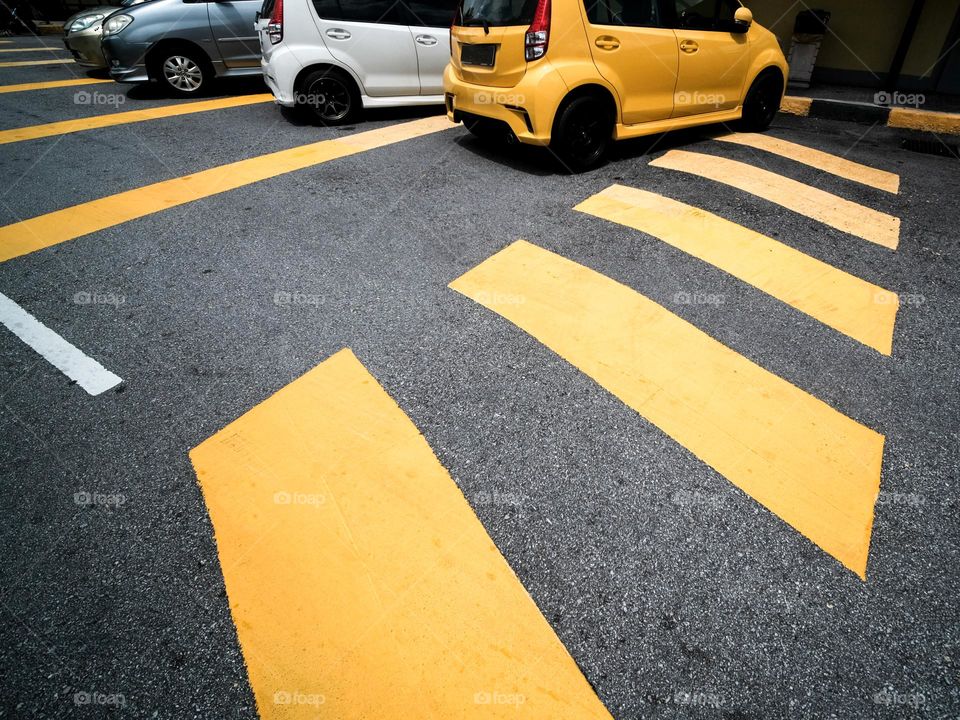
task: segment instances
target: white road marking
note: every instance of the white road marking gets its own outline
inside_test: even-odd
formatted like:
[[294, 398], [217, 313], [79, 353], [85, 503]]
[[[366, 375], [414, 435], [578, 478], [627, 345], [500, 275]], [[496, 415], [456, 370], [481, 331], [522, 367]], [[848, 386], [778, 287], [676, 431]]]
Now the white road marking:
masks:
[[90, 394], [95, 396], [120, 384], [122, 379], [82, 352], [36, 319], [8, 297], [0, 293], [0, 322], [29, 346]]

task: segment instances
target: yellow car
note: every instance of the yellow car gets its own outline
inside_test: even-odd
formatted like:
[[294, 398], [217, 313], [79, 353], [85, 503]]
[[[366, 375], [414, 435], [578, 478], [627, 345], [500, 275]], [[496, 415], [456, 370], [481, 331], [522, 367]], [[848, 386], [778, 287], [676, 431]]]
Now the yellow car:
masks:
[[774, 35], [753, 21], [752, 13], [735, 0], [462, 0], [451, 30], [451, 61], [443, 75], [447, 115], [479, 136], [505, 133], [508, 138], [534, 145], [548, 145], [572, 171], [581, 171], [601, 163], [610, 141], [631, 138], [703, 124], [737, 121], [742, 129], [760, 131], [770, 126], [781, 101], [789, 68]]

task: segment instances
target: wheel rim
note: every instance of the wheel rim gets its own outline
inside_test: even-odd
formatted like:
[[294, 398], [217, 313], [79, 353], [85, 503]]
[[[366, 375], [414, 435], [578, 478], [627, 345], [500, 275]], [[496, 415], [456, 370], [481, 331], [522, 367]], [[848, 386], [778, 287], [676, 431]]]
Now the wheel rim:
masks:
[[203, 74], [199, 65], [192, 59], [186, 56], [175, 55], [166, 59], [163, 64], [163, 74], [165, 79], [172, 87], [185, 92], [193, 92], [201, 87], [203, 80]]
[[596, 160], [602, 153], [605, 145], [605, 124], [602, 113], [597, 112], [597, 107], [582, 108], [570, 119], [568, 127], [567, 146], [572, 157], [584, 164], [589, 164]]
[[311, 85], [307, 94], [308, 98], [308, 104], [312, 106], [317, 115], [325, 121], [338, 121], [346, 117], [352, 107], [352, 98], [349, 90], [344, 83], [334, 77], [325, 77], [314, 81]]

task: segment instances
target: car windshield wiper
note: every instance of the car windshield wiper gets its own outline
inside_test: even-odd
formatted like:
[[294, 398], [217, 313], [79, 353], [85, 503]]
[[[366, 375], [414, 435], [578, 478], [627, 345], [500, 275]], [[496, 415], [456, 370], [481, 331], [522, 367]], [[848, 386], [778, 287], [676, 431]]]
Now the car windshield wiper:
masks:
[[472, 15], [463, 19], [464, 26], [474, 26], [479, 25], [483, 27], [485, 34], [489, 34], [489, 21], [485, 18], [480, 16]]

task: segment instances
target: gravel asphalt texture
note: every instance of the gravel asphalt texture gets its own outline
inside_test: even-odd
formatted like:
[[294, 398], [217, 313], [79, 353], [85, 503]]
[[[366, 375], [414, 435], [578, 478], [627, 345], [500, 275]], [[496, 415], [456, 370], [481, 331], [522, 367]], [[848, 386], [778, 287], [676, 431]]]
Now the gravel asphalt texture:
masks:
[[[778, 115], [770, 134], [901, 174], [901, 193], [895, 196], [831, 176], [788, 159], [710, 140], [714, 128], [623, 144], [603, 168], [575, 177], [558, 172], [546, 154], [525, 148], [484, 146], [460, 126], [247, 186], [80, 238], [0, 264], [0, 291], [125, 380], [118, 389], [91, 398], [5, 329], [0, 332], [0, 430], [5, 507], [0, 566], [0, 717], [256, 718], [207, 515], [187, 452], [200, 442], [344, 346], [351, 349], [418, 426], [614, 718], [957, 718], [960, 714], [958, 626], [960, 349], [960, 162], [900, 149], [901, 133], [885, 128]], [[866, 584], [582, 373], [505, 320], [446, 287], [449, 282], [520, 237], [612, 277], [661, 304], [750, 359], [887, 437]], [[292, 123], [270, 103], [0, 146], [0, 225], [238, 159], [386, 125], [437, 111], [383, 111], [352, 127], [331, 129]], [[649, 236], [572, 210], [574, 205], [615, 182], [660, 193], [738, 222], [908, 298], [898, 316], [892, 357], [882, 356], [709, 265]], [[749, 162], [903, 218], [900, 247], [891, 252], [734, 189], [647, 164], [672, 146]], [[0, 95], [0, 128], [19, 127], [113, 110], [75, 104], [76, 88]], [[170, 102], [146, 89], [97, 84], [86, 91], [122, 94], [121, 111]], [[0, 84], [68, 78], [75, 67], [0, 69]], [[75, 493], [121, 493], [127, 500], [117, 509], [77, 506]], [[75, 706], [74, 694], [93, 691], [124, 696], [124, 708]], [[123, 305], [77, 305], [78, 291], [123, 295]], [[315, 295], [315, 305], [276, 305], [278, 291]], [[676, 293], [717, 294], [720, 304], [678, 304]], [[216, 93], [261, 92], [256, 83], [229, 83]]]

